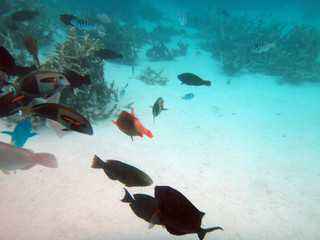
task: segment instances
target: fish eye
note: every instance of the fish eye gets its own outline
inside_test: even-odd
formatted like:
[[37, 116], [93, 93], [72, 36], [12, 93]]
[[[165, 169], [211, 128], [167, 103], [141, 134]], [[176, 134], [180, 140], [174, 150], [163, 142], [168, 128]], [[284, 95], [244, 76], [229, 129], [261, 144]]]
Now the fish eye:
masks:
[[63, 80], [65, 78], [61, 75], [57, 78], [59, 78], [59, 80]]

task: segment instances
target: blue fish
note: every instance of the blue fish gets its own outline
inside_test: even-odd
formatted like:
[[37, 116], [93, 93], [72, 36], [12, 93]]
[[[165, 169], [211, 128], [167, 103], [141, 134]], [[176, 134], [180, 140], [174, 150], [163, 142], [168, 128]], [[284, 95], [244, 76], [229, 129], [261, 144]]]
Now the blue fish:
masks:
[[186, 24], [187, 23], [187, 19], [186, 12], [184, 10], [180, 10], [180, 12], [177, 8], [177, 14], [176, 16], [178, 17], [180, 25], [182, 26]]
[[29, 120], [22, 120], [20, 121], [19, 121], [15, 128], [13, 132], [9, 131], [2, 131], [1, 133], [7, 134], [11, 136], [11, 144], [16, 146], [19, 147], [23, 147], [29, 137], [35, 136], [38, 133], [34, 132], [31, 132], [32, 128], [31, 123]]
[[96, 26], [91, 24], [88, 22], [87, 21], [75, 18], [75, 19], [70, 20], [70, 22], [74, 27], [84, 30], [95, 30], [96, 28]]
[[128, 84], [128, 82], [125, 86], [125, 88], [124, 86], [120, 92], [120, 97], [123, 97], [124, 96], [126, 92], [125, 89], [127, 88]]
[[193, 93], [189, 93], [185, 95], [186, 96], [180, 97], [185, 100], [190, 100], [194, 98], [194, 94]]

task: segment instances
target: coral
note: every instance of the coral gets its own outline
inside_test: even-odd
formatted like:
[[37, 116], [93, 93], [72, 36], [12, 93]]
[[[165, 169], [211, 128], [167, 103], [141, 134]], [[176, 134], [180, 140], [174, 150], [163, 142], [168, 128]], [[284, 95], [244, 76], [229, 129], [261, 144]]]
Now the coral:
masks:
[[154, 45], [150, 48], [146, 50], [146, 56], [152, 61], [165, 61], [172, 60], [174, 59], [171, 50], [163, 43], [161, 42]]
[[172, 54], [174, 57], [181, 56], [185, 56], [188, 48], [188, 44], [183, 44], [181, 40], [180, 39], [178, 43], [177, 41], [177, 44], [179, 48], [177, 49], [171, 49], [172, 53]]
[[169, 79], [165, 77], [162, 77], [161, 75], [164, 69], [163, 69], [158, 72], [157, 72], [153, 69], [149, 68], [151, 67], [149, 65], [145, 70], [141, 70], [141, 73], [137, 78], [142, 81], [150, 85], [166, 85]]

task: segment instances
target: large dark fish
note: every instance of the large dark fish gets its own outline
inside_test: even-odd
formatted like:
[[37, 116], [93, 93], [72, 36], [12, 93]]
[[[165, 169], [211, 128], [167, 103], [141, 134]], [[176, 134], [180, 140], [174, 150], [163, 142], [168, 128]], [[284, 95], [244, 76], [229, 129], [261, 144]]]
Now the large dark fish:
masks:
[[[158, 204], [154, 197], [144, 194], [135, 194], [134, 193], [133, 198], [128, 191], [124, 188], [125, 192], [125, 196], [124, 197], [121, 201], [126, 203], [130, 203], [130, 207], [136, 216], [143, 219], [147, 222], [150, 223], [153, 216], [158, 207]], [[153, 224], [161, 224], [157, 222]]]
[[92, 168], [99, 168], [103, 169], [105, 173], [109, 178], [113, 180], [117, 180], [129, 187], [140, 186], [148, 186], [152, 184], [153, 182], [151, 178], [145, 173], [137, 168], [133, 166], [129, 165], [117, 160], [106, 160], [105, 162], [95, 155], [93, 159]]
[[40, 64], [38, 56], [38, 44], [37, 40], [33, 38], [30, 34], [26, 34], [22, 37], [25, 47], [32, 57], [33, 57], [37, 64], [37, 67], [40, 68]]
[[21, 77], [26, 75], [37, 70], [37, 67], [34, 65], [33, 65], [30, 67], [24, 67], [16, 65], [16, 66], [13, 70], [8, 73], [9, 76], [16, 76]]
[[162, 110], [168, 110], [165, 108], [163, 108], [164, 100], [163, 101], [162, 97], [159, 97], [154, 104], [152, 108], [153, 117], [153, 121], [154, 123], [155, 117], [156, 117], [160, 114]]
[[94, 55], [102, 59], [112, 59], [123, 58], [123, 55], [121, 54], [119, 54], [111, 50], [107, 49], [100, 49], [96, 51], [95, 50]]
[[74, 110], [68, 107], [59, 104], [51, 103], [43, 103], [45, 104], [40, 104], [30, 107], [21, 107], [20, 109], [23, 114], [31, 113], [35, 116], [38, 116], [50, 119], [58, 122], [65, 127], [70, 130], [85, 134], [92, 135], [93, 131], [92, 127], [89, 121], [84, 117], [80, 114]]
[[178, 78], [181, 82], [181, 84], [183, 84], [195, 86], [200, 86], [202, 85], [211, 86], [211, 82], [210, 81], [201, 79], [201, 78], [194, 74], [190, 73], [183, 73], [177, 76]]
[[24, 21], [29, 20], [35, 17], [36, 16], [40, 14], [36, 11], [28, 10], [19, 10], [21, 11], [14, 12], [14, 13], [10, 15], [10, 18], [17, 21]]
[[1, 96], [0, 97], [0, 117], [5, 117], [10, 116], [18, 112], [20, 107], [29, 105], [32, 99], [24, 96], [25, 95], [19, 94], [15, 94], [15, 92], [10, 92], [6, 94]]
[[15, 61], [15, 60], [12, 56], [7, 50], [7, 49], [2, 46], [0, 46], [0, 71], [2, 71], [6, 73], [8, 73], [14, 70], [16, 66]]
[[61, 21], [67, 26], [74, 26], [71, 24], [71, 20], [76, 19], [77, 19], [77, 17], [73, 15], [67, 14], [63, 14], [59, 15], [60, 22]]
[[73, 89], [81, 87], [84, 84], [91, 84], [90, 76], [88, 75], [86, 75], [82, 76], [75, 72], [71, 70], [72, 71], [68, 71], [65, 75], [67, 79], [70, 84], [69, 87], [70, 87], [72, 91]]
[[122, 111], [118, 117], [116, 122], [112, 120], [112, 121], [122, 132], [131, 137], [132, 141], [133, 140], [133, 136], [138, 136], [143, 137], [143, 134], [147, 135], [150, 138], [154, 137], [153, 136], [150, 130], [146, 129], [139, 120], [139, 119], [135, 117], [134, 111], [132, 108], [131, 113], [131, 114], [125, 111]]
[[211, 232], [217, 230], [224, 230], [220, 227], [214, 227], [206, 229], [201, 228], [202, 219], [205, 213], [198, 210], [184, 195], [178, 191], [168, 186], [155, 186], [155, 198], [158, 203], [158, 208], [155, 213], [150, 223], [156, 222], [160, 222], [160, 224], [165, 226], [168, 232], [174, 235], [183, 235], [188, 234], [197, 233], [200, 240], [204, 239], [206, 233]]
[[17, 82], [20, 87], [21, 93], [29, 97], [37, 98], [41, 97], [45, 99], [53, 95], [64, 88], [70, 85], [65, 76], [59, 73], [51, 71], [41, 71], [39, 72], [34, 72], [26, 75], [18, 79]]

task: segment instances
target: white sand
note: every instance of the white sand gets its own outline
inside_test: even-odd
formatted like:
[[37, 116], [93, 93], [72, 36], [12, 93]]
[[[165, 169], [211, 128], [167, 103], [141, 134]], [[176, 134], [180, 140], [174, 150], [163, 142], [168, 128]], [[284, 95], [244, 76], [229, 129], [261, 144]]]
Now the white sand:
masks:
[[[121, 183], [109, 180], [103, 171], [90, 168], [94, 153], [103, 159], [117, 159], [136, 166], [149, 174], [153, 179], [155, 185], [169, 185], [179, 190], [202, 211], [206, 212], [202, 227], [221, 226], [225, 230], [209, 233], [205, 239], [287, 240], [298, 239], [319, 240], [320, 218], [320, 137], [320, 85], [307, 83], [297, 86], [276, 84], [276, 78], [259, 75], [244, 75], [232, 78], [226, 77], [220, 69], [220, 65], [210, 58], [210, 54], [200, 50], [201, 55], [196, 55], [197, 45], [191, 43], [187, 57], [179, 57], [170, 62], [147, 62], [143, 50], [135, 72], [136, 76], [149, 65], [157, 70], [164, 68], [163, 75], [171, 79], [166, 86], [151, 86], [135, 79], [130, 79], [132, 67], [109, 63], [105, 63], [105, 74], [108, 81], [115, 80], [119, 88], [129, 82], [126, 95], [120, 102], [124, 104], [133, 101], [136, 114], [144, 125], [152, 131], [154, 139], [135, 137], [133, 142], [109, 120], [98, 121], [94, 126], [94, 136], [88, 136], [71, 131], [59, 140], [52, 130], [44, 127], [38, 131], [39, 135], [29, 139], [25, 146], [37, 152], [49, 152], [55, 154], [59, 162], [59, 169], [50, 169], [39, 166], [7, 176], [0, 173], [0, 240], [7, 240], [108, 239], [197, 239], [196, 234], [176, 237], [158, 225], [149, 230], [147, 223], [135, 216], [128, 205], [119, 201], [125, 195]], [[212, 87], [181, 86], [175, 75], [183, 72], [193, 72], [206, 79], [212, 80]], [[163, 97], [168, 111], [162, 112], [153, 125], [150, 107], [159, 96]], [[130, 193], [144, 193], [153, 195], [154, 185], [146, 188], [129, 188]], [[190, 91], [196, 96], [188, 102], [179, 98]], [[0, 141], [10, 142], [9, 136], [0, 133]], [[0, 120], [0, 130], [7, 130], [4, 123]], [[226, 84], [228, 79], [232, 79], [231, 84]]]

